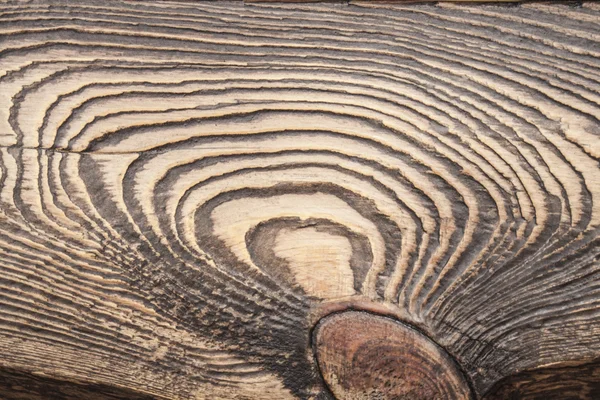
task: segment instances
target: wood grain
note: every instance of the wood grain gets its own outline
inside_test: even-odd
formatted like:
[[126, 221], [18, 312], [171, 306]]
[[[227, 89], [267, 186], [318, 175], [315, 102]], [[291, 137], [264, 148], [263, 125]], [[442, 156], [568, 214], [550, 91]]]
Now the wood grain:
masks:
[[586, 362], [561, 363], [531, 370], [523, 371], [505, 378], [495, 384], [490, 391], [483, 399], [488, 400], [502, 400], [565, 399], [595, 399], [600, 397], [600, 361], [594, 360]]
[[[517, 3], [528, 0], [336, 0], [262, 0], [243, 0], [244, 3], [332, 3], [330, 2], [349, 4], [355, 4], [360, 5], [363, 3], [380, 3], [384, 4], [405, 3], [436, 3], [440, 2], [463, 3]], [[564, 0], [547, 0], [550, 1], [560, 1], [564, 3]], [[577, 5], [580, 3], [568, 0]]]
[[511, 7], [487, 5], [313, 4], [243, 4], [239, 2], [60, 1], [0, 2], [0, 368], [29, 376], [102, 387], [166, 399], [330, 399], [311, 349], [311, 329], [329, 310], [366, 304], [421, 330], [458, 363], [479, 398], [504, 377], [553, 363], [591, 360], [600, 357], [600, 93], [600, 5], [590, 2], [579, 7], [534, 3]]
[[131, 391], [124, 388], [116, 388], [110, 385], [95, 384], [91, 384], [70, 379], [64, 380], [55, 379], [47, 376], [30, 374], [20, 370], [13, 370], [9, 368], [4, 368], [0, 370], [0, 394], [3, 399], [37, 400], [153, 400], [157, 397], [146, 395], [142, 395], [134, 391]]
[[436, 399], [459, 400], [472, 398], [471, 390], [468, 383], [454, 360], [429, 338], [414, 328], [385, 317], [358, 311], [349, 311], [328, 316], [321, 320], [315, 329], [314, 338], [315, 355], [321, 372], [325, 381], [336, 398], [349, 400], [372, 399]]

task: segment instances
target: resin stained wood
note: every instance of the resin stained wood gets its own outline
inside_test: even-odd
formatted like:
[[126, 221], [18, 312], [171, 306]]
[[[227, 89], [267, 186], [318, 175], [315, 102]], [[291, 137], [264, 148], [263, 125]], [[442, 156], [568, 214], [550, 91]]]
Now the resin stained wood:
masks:
[[[456, 398], [574, 398], [595, 398], [600, 391], [596, 360], [600, 357], [600, 5], [530, 3], [517, 6], [437, 4], [291, 4], [226, 2], [1, 0], [0, 6], [0, 398], [24, 399], [154, 399], [328, 399], [339, 396], [390, 398], [418, 393], [449, 393]], [[342, 356], [372, 354], [355, 337], [390, 351], [387, 359], [354, 364]], [[414, 392], [403, 392], [399, 380], [414, 382]], [[440, 381], [420, 370], [430, 364]], [[409, 343], [416, 352], [408, 354], [401, 343]], [[389, 371], [389, 380], [375, 371]]]
[[454, 360], [442, 349], [415, 329], [382, 316], [376, 316], [358, 311], [349, 311], [325, 317], [317, 326], [314, 335], [315, 355], [323, 377], [335, 398], [351, 400], [370, 399], [472, 399], [473, 395], [468, 383]]

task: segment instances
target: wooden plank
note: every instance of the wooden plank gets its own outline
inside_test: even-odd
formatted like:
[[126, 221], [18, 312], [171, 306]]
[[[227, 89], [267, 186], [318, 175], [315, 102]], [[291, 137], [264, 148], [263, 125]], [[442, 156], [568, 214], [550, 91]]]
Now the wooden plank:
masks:
[[[333, 314], [356, 309], [393, 319], [423, 335], [409, 343], [435, 343], [444, 353], [421, 352], [438, 360], [440, 375], [456, 377], [445, 360], [454, 360], [475, 397], [480, 398], [502, 379], [513, 391], [518, 373], [550, 365], [579, 366], [589, 388], [600, 385], [587, 362], [600, 357], [600, 106], [600, 5], [528, 4], [516, 6], [432, 4], [244, 4], [240, 2], [59, 1], [0, 2], [0, 377], [2, 398], [35, 398], [35, 391], [61, 396], [176, 399], [328, 399], [335, 384], [313, 354], [350, 354], [334, 339], [313, 343], [314, 327]], [[392, 364], [390, 368], [418, 385], [418, 378]], [[389, 328], [391, 343], [405, 330]], [[384, 399], [397, 391], [378, 391]]]

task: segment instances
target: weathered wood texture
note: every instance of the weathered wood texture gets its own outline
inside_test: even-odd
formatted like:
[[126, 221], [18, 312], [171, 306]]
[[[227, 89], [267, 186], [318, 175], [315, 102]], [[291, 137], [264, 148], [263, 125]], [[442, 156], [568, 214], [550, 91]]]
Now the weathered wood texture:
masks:
[[524, 400], [547, 399], [600, 399], [600, 360], [584, 363], [564, 363], [523, 372], [503, 379], [496, 384], [485, 397], [486, 400]]
[[441, 348], [431, 340], [413, 328], [388, 318], [359, 311], [349, 311], [324, 317], [316, 327], [313, 336], [316, 359], [325, 382], [337, 399], [357, 400], [364, 399], [472, 399], [473, 395], [468, 383], [456, 362]]
[[[600, 357], [600, 92], [600, 6], [529, 4], [517, 7], [456, 5], [245, 4], [240, 3], [89, 1], [0, 2], [0, 368], [0, 398], [16, 398], [38, 384], [58, 399], [62, 381], [67, 391], [94, 388], [111, 396], [169, 399], [274, 399], [331, 397], [315, 361], [311, 339], [314, 325], [330, 312], [351, 308], [384, 314], [414, 326], [457, 362], [478, 398], [504, 378], [553, 363], [584, 362]], [[597, 374], [582, 366], [588, 384], [598, 389]], [[25, 380], [40, 382], [21, 390]]]
[[[463, 3], [520, 3], [527, 0], [237, 0], [246, 3], [322, 3], [333, 2], [354, 5], [360, 5], [364, 3], [385, 3], [389, 4], [398, 3], [436, 3], [440, 2]], [[546, 2], [560, 1], [562, 3], [570, 3], [573, 5], [579, 5], [582, 0], [546, 0]], [[540, 0], [532, 0], [536, 2]]]
[[64, 381], [46, 376], [33, 374], [20, 370], [14, 370], [10, 368], [2, 368], [0, 371], [0, 395], [3, 400], [17, 399], [22, 400], [139, 400], [155, 400], [154, 396], [139, 394], [138, 392], [116, 387], [111, 384], [107, 385], [99, 384], [91, 384], [88, 382], [78, 382], [77, 378], [67, 377]]

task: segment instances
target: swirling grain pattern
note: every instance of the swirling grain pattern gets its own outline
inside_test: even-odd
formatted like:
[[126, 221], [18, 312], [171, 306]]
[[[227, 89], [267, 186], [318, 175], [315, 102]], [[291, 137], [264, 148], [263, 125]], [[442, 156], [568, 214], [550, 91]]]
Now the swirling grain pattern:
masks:
[[468, 383], [453, 359], [432, 341], [413, 328], [384, 317], [357, 311], [348, 311], [327, 316], [318, 323], [313, 334], [316, 347], [316, 358], [325, 381], [336, 398], [349, 400], [380, 399], [473, 399]]
[[597, 358], [600, 354], [600, 6], [588, 2], [579, 7], [533, 3], [516, 7], [455, 5], [343, 4], [244, 4], [240, 2], [60, 1], [0, 2], [0, 338], [1, 366], [40, 376], [134, 390], [139, 394], [171, 399], [328, 398], [309, 345], [312, 325], [328, 303], [360, 301], [381, 305], [425, 332], [459, 362], [479, 396], [504, 376], [550, 363]]

